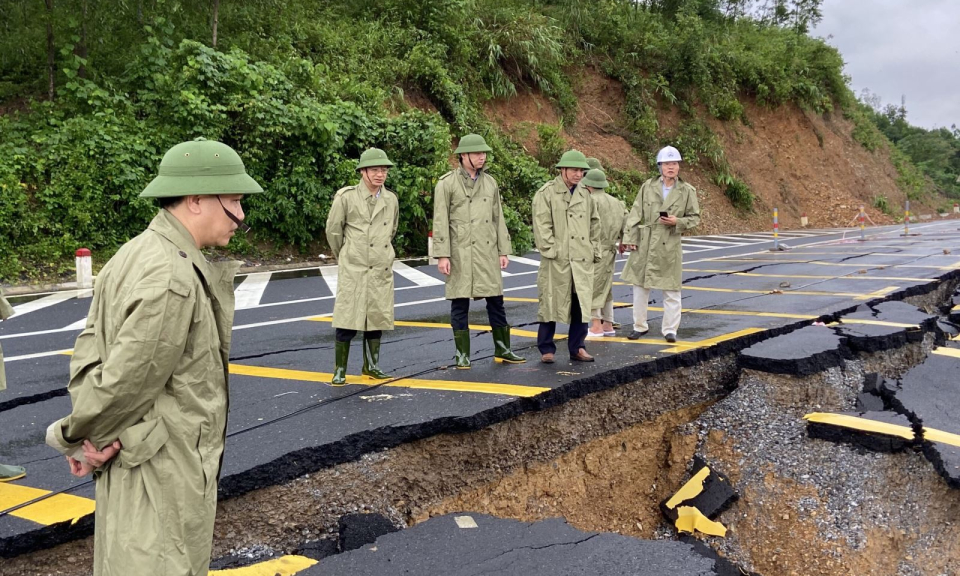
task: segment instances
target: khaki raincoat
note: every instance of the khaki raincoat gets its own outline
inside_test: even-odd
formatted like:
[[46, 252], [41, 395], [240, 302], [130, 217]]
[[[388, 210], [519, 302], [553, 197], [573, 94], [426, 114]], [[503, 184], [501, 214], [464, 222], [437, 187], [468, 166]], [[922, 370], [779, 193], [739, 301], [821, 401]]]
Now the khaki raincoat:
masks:
[[[700, 211], [695, 188], [678, 178], [665, 200], [662, 191], [662, 177], [648, 179], [642, 186], [626, 221], [622, 243], [628, 245], [636, 245], [638, 249], [630, 254], [620, 278], [624, 281], [649, 289], [680, 290], [682, 285], [682, 258], [681, 233], [700, 225]], [[659, 224], [659, 214], [662, 210], [677, 218], [676, 227]]]
[[124, 245], [99, 273], [85, 329], [78, 337], [71, 362], [69, 390], [73, 406], [71, 414], [49, 426], [47, 442], [66, 454], [76, 454], [86, 438], [100, 449], [119, 438], [123, 446], [117, 456], [96, 472], [94, 576], [206, 576], [209, 565], [228, 410], [228, 360], [234, 311], [233, 279], [239, 263], [208, 263], [185, 228], [172, 214], [162, 208], [146, 231]]
[[560, 176], [538, 189], [533, 201], [533, 228], [536, 246], [542, 255], [537, 278], [539, 305], [538, 322], [570, 322], [571, 294], [575, 291], [579, 298], [582, 322], [587, 322], [590, 317], [594, 285], [594, 263], [600, 261], [600, 218], [596, 206], [587, 190], [579, 186], [571, 193]]
[[612, 196], [601, 190], [596, 190], [590, 195], [597, 207], [601, 223], [600, 245], [601, 253], [601, 260], [595, 265], [593, 309], [600, 309], [609, 301], [613, 299], [612, 290], [615, 262], [618, 251], [617, 243], [621, 238], [627, 211], [624, 202]]
[[446, 299], [498, 296], [503, 294], [502, 279], [499, 256], [511, 255], [511, 243], [503, 215], [498, 185], [493, 177], [481, 171], [475, 182], [461, 167], [442, 176], [436, 186], [434, 196], [433, 241], [433, 258], [447, 257], [451, 260], [450, 274], [446, 279]]
[[394, 326], [394, 289], [393, 266], [395, 254], [392, 242], [398, 226], [399, 208], [397, 196], [391, 191], [382, 187], [371, 214], [368, 204], [370, 193], [362, 181], [357, 185], [344, 188], [338, 191], [331, 206], [326, 225], [326, 238], [338, 262], [338, 283], [333, 315], [333, 327], [361, 331], [374, 330], [392, 330]]
[[[3, 298], [2, 291], [0, 291], [0, 320], [5, 320], [14, 314], [14, 311], [7, 301]], [[6, 385], [5, 370], [3, 364], [3, 359], [2, 348], [0, 348], [0, 391], [6, 390]]]

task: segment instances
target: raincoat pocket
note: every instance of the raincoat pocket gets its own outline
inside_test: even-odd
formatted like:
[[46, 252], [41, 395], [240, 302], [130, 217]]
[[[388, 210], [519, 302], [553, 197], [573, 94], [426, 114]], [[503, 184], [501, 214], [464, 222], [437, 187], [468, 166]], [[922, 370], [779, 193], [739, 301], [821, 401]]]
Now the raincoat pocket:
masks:
[[162, 418], [155, 418], [134, 425], [126, 429], [119, 437], [122, 447], [116, 458], [116, 465], [122, 468], [135, 468], [152, 458], [166, 442], [170, 436]]

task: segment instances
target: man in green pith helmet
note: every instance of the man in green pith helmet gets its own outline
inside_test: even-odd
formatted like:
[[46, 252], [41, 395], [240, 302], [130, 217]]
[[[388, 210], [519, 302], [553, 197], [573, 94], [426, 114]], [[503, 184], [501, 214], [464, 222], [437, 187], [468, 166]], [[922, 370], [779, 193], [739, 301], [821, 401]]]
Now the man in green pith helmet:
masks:
[[398, 197], [384, 186], [390, 167], [394, 166], [382, 149], [370, 148], [361, 155], [357, 168], [361, 178], [358, 184], [340, 189], [335, 195], [326, 223], [326, 238], [338, 262], [337, 292], [333, 315], [333, 325], [335, 329], [335, 368], [331, 384], [338, 387], [346, 384], [347, 366], [351, 341], [358, 331], [363, 331], [363, 375], [376, 379], [390, 379], [379, 367], [382, 331], [394, 329], [394, 289], [393, 266], [395, 254], [392, 242], [398, 228], [399, 208]]
[[468, 317], [470, 299], [485, 299], [488, 317], [492, 330], [495, 349], [494, 361], [500, 363], [522, 363], [526, 361], [511, 350], [510, 329], [505, 313], [501, 270], [506, 269], [512, 249], [503, 214], [497, 181], [484, 171], [490, 148], [479, 134], [469, 134], [462, 137], [456, 150], [460, 168], [442, 175], [434, 189], [433, 254], [438, 260], [438, 270], [446, 276], [446, 298], [451, 301], [451, 321], [456, 349], [456, 368], [470, 369], [470, 337]]
[[94, 571], [95, 576], [122, 575], [206, 575], [209, 566], [228, 410], [228, 363], [234, 312], [233, 281], [239, 262], [208, 263], [201, 248], [227, 245], [237, 229], [246, 230], [241, 202], [245, 195], [264, 191], [246, 172], [238, 153], [223, 143], [201, 139], [176, 145], [163, 156], [158, 175], [139, 196], [159, 199], [160, 210], [143, 233], [126, 243], [104, 267], [97, 278], [86, 327], [76, 341], [70, 367], [71, 413], [47, 428], [47, 443], [64, 453], [75, 477], [94, 473], [96, 488]]
[[[7, 482], [23, 478], [26, 474], [24, 467], [0, 464], [0, 482]], [[0, 320], [5, 320], [14, 314], [14, 310], [12, 308], [3, 296], [2, 290], [0, 290]], [[6, 380], [3, 360], [2, 349], [0, 349], [0, 391], [6, 390]]]
[[537, 190], [533, 202], [533, 228], [536, 245], [542, 255], [538, 272], [538, 345], [542, 363], [554, 363], [556, 348], [554, 338], [557, 322], [569, 323], [568, 350], [572, 361], [593, 362], [594, 358], [585, 349], [587, 323], [593, 302], [593, 284], [594, 264], [600, 261], [600, 218], [595, 204], [589, 193], [579, 184], [589, 167], [583, 154], [575, 149], [564, 153], [556, 166], [559, 171], [558, 177]]
[[596, 158], [592, 157], [588, 157], [586, 160], [590, 170], [598, 169], [603, 170], [601, 162]]
[[658, 151], [657, 162], [660, 175], [643, 183], [625, 223], [623, 243], [631, 252], [621, 274], [621, 279], [633, 285], [634, 327], [627, 339], [637, 340], [648, 331], [647, 314], [650, 291], [655, 288], [663, 291], [663, 315], [661, 332], [667, 342], [675, 343], [681, 319], [682, 257], [681, 233], [700, 225], [700, 212], [696, 189], [679, 178], [681, 155], [675, 147], [667, 146]]
[[585, 338], [592, 339], [615, 335], [613, 324], [613, 297], [612, 290], [616, 256], [618, 252], [618, 243], [622, 235], [623, 226], [627, 212], [624, 202], [605, 193], [608, 183], [604, 172], [599, 169], [591, 169], [579, 184], [588, 190], [597, 207], [601, 222], [601, 260], [594, 267], [594, 288], [591, 318], [592, 325]]

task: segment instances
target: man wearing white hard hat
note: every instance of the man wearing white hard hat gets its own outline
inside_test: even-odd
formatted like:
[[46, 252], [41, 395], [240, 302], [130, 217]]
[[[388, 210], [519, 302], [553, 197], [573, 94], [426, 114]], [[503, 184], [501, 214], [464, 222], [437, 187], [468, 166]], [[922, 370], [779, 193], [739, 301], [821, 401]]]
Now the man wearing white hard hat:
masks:
[[634, 313], [634, 327], [627, 339], [636, 340], [649, 331], [647, 319], [648, 304], [651, 289], [663, 290], [663, 317], [661, 332], [667, 342], [675, 342], [681, 318], [682, 253], [681, 233], [700, 224], [700, 211], [695, 188], [679, 178], [681, 155], [675, 147], [668, 146], [658, 151], [657, 160], [660, 176], [652, 178], [643, 183], [625, 223], [623, 243], [631, 252], [620, 279], [633, 285]]

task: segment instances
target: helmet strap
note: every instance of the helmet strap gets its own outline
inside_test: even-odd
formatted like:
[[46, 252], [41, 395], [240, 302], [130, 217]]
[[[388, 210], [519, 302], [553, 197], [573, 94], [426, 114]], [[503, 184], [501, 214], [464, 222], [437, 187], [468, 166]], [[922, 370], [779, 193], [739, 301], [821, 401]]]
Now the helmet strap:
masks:
[[247, 224], [242, 221], [232, 213], [223, 206], [222, 201], [219, 195], [217, 196], [218, 201], [227, 217], [237, 225], [239, 230], [244, 233], [248, 233], [251, 229], [251, 226]]

